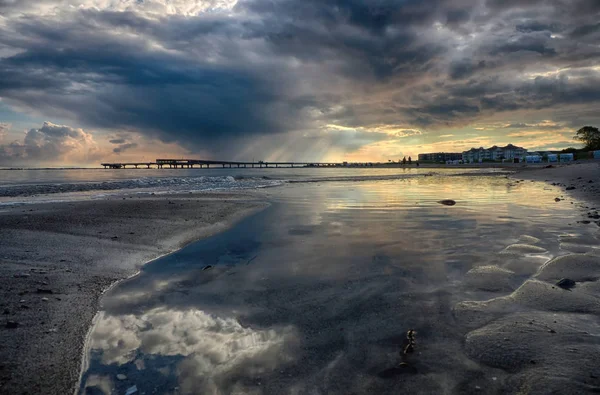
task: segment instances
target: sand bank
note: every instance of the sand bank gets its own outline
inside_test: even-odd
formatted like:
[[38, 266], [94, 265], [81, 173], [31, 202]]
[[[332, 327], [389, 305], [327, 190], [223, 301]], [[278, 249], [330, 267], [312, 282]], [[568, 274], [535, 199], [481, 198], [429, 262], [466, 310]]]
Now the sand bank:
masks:
[[552, 165], [552, 167], [520, 167], [512, 178], [519, 179], [537, 181], [544, 181], [561, 187], [565, 190], [565, 194], [570, 195], [579, 200], [584, 201], [599, 207], [600, 205], [600, 161], [593, 161], [575, 162], [570, 164]]
[[146, 262], [173, 251], [195, 240], [222, 231], [241, 218], [265, 206], [256, 195], [242, 194], [144, 195], [114, 198], [106, 200], [21, 205], [0, 207], [0, 309], [3, 313], [0, 336], [0, 393], [27, 394], [71, 394], [77, 384], [85, 335], [97, 310], [101, 293], [114, 282], [132, 275]]

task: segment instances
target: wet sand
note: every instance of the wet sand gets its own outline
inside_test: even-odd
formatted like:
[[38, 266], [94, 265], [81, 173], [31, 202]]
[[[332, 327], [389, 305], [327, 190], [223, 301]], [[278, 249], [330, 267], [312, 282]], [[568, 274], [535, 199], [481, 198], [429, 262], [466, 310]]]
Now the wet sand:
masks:
[[571, 164], [553, 164], [552, 167], [528, 167], [520, 168], [512, 178], [518, 179], [537, 181], [543, 181], [563, 188], [566, 194], [594, 205], [600, 209], [600, 161], [597, 160], [593, 161], [589, 161], [575, 162]]
[[[84, 337], [97, 310], [102, 291], [118, 280], [133, 275], [143, 263], [174, 250], [190, 242], [223, 230], [233, 221], [265, 205], [250, 195], [204, 195], [158, 196], [128, 199], [4, 207], [0, 213], [1, 309], [5, 312], [0, 335], [3, 346], [0, 350], [0, 393], [72, 393], [78, 378]], [[519, 254], [536, 254], [536, 238], [524, 238], [499, 254], [498, 265], [474, 267], [465, 274], [465, 286], [479, 292], [513, 292], [493, 299], [458, 302], [451, 310], [457, 325], [465, 328], [465, 352], [472, 360], [512, 374], [503, 377], [503, 388], [533, 388], [535, 393], [547, 383], [565, 393], [579, 393], [598, 389], [597, 375], [585, 366], [597, 366], [600, 345], [596, 339], [597, 315], [600, 311], [598, 280], [600, 259], [588, 246], [598, 239], [588, 242], [576, 237], [561, 237], [561, 247], [575, 255], [546, 263], [518, 258]], [[597, 162], [548, 168], [522, 168], [513, 177], [514, 181], [534, 180], [557, 184], [565, 191], [557, 204], [569, 204], [572, 197], [588, 203], [589, 210], [596, 207], [600, 185]], [[551, 283], [568, 276], [579, 282], [575, 290], [563, 292]], [[9, 329], [4, 326], [7, 321], [19, 322], [18, 328]], [[515, 275], [532, 277], [525, 282], [515, 281]], [[559, 368], [551, 372], [544, 368], [549, 365]], [[585, 220], [586, 210], [575, 220]]]
[[207, 193], [179, 195], [143, 195], [113, 198], [106, 200], [4, 206], [0, 208], [0, 309], [3, 313], [0, 333], [0, 393], [21, 394], [68, 394], [74, 391], [79, 377], [83, 344], [92, 320], [98, 309], [102, 292], [115, 282], [135, 274], [144, 263], [180, 248], [193, 241], [222, 231], [241, 218], [266, 206], [257, 195]]
[[[554, 197], [564, 192], [560, 187], [497, 177], [450, 177], [434, 176], [402, 181], [295, 185], [271, 190], [272, 207], [228, 231], [145, 266], [140, 275], [118, 285], [103, 298], [103, 309], [91, 334], [88, 351], [89, 363], [82, 380], [82, 393], [122, 393], [135, 384], [140, 392], [277, 394], [296, 393], [359, 394], [436, 393], [586, 393], [600, 389], [597, 373], [599, 302], [596, 277], [600, 266], [597, 225], [576, 223], [582, 216], [579, 200], [555, 202]], [[417, 331], [415, 351], [404, 360], [401, 353], [409, 328]], [[578, 283], [570, 292], [553, 285], [563, 276]], [[436, 203], [442, 198], [456, 199], [456, 205], [449, 207]]]

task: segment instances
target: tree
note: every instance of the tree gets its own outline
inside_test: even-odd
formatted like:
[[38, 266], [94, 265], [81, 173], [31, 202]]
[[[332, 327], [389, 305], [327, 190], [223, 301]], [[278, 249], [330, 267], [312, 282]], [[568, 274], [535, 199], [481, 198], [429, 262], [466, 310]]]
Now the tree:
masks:
[[408, 162], [410, 164], [412, 164], [412, 159], [409, 155]]
[[402, 160], [402, 164], [405, 165], [406, 163], [406, 158], [405, 156]]
[[590, 150], [600, 150], [600, 131], [598, 128], [590, 126], [584, 126], [576, 132], [576, 136], [574, 138], [579, 141], [580, 141], [585, 145], [585, 149]]

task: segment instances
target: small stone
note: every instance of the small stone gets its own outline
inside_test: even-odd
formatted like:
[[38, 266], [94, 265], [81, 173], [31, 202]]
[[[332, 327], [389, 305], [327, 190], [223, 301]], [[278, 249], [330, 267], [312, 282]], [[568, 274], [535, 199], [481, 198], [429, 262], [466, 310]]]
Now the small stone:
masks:
[[576, 285], [575, 281], [572, 280], [567, 278], [564, 278], [560, 280], [555, 284], [562, 288], [567, 290], [572, 288]]
[[48, 298], [44, 297], [40, 299], [43, 301], [46, 302], [48, 301]]
[[561, 199], [557, 197], [553, 200], [555, 200], [555, 202], [560, 202], [561, 200]]
[[58, 329], [56, 328], [53, 328], [49, 329], [45, 332], [48, 333], [57, 333], [58, 331]]
[[26, 278], [30, 277], [30, 274], [26, 273], [18, 273], [13, 275], [14, 278]]
[[444, 200], [438, 201], [438, 203], [443, 205], [452, 206], [456, 204], [456, 201], [455, 201], [451, 199], [446, 199]]
[[123, 374], [117, 374], [116, 377], [118, 380], [123, 380], [127, 379], [127, 376]]
[[19, 323], [15, 321], [7, 321], [6, 326], [6, 328], [10, 329], [14, 329], [18, 327], [19, 325]]
[[530, 364], [536, 364], [536, 361], [532, 359], [531, 361], [530, 359]]
[[38, 288], [36, 292], [39, 294], [51, 294], [54, 292], [50, 289], [48, 289]]
[[570, 186], [565, 189], [567, 190], [573, 190], [577, 189], [573, 186]]
[[556, 333], [556, 331], [552, 329], [549, 329], [548, 332], [551, 333]]
[[212, 265], [208, 265], [206, 266], [202, 269], [203, 271], [211, 269], [213, 267]]

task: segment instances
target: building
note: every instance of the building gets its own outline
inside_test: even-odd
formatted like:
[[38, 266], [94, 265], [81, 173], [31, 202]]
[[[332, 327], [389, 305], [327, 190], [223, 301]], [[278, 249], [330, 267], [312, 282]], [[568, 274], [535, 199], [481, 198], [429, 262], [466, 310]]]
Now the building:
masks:
[[442, 162], [458, 160], [462, 160], [462, 153], [450, 153], [441, 152], [437, 153], [430, 153], [418, 154], [418, 161], [427, 161]]
[[524, 148], [515, 146], [511, 144], [509, 144], [503, 147], [493, 146], [489, 148], [485, 149], [483, 147], [471, 149], [462, 153], [462, 160], [470, 163], [489, 160], [494, 161], [522, 159], [527, 155], [527, 150]]

